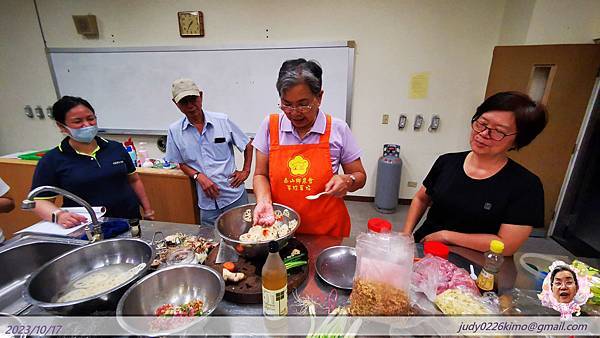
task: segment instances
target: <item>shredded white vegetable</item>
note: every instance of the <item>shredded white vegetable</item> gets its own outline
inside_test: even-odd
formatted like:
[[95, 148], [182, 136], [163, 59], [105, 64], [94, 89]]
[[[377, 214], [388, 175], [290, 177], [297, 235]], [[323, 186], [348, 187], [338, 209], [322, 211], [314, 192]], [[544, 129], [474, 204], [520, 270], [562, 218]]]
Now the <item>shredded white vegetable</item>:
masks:
[[449, 289], [436, 296], [435, 303], [442, 312], [447, 315], [475, 315], [492, 314], [492, 311], [485, 306], [473, 296], [457, 289]]

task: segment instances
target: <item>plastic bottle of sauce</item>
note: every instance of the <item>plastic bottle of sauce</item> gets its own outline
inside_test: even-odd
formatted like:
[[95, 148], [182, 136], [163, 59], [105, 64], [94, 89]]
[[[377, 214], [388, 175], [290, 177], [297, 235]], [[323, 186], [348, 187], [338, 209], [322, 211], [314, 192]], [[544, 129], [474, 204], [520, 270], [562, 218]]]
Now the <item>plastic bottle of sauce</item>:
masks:
[[491, 291], [497, 293], [498, 289], [497, 276], [504, 259], [502, 254], [504, 249], [504, 243], [495, 239], [490, 242], [490, 250], [484, 253], [485, 263], [476, 281], [478, 287], [482, 293]]
[[282, 259], [279, 254], [279, 244], [275, 241], [271, 241], [269, 244], [269, 253], [265, 263], [262, 269], [262, 285], [263, 307], [263, 313], [267, 318], [270, 317], [284, 316], [288, 314], [287, 297], [287, 274], [285, 266]]

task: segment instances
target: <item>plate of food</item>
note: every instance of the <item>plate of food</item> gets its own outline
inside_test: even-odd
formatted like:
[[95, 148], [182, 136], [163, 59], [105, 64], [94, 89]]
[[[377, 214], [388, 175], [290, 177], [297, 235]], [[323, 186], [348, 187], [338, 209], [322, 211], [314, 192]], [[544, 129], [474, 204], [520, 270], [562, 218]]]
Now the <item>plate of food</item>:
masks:
[[[184, 264], [194, 263], [203, 264], [207, 257], [210, 250], [216, 246], [215, 241], [211, 238], [205, 238], [200, 236], [181, 233], [180, 232], [164, 237], [161, 232], [155, 233], [153, 241], [156, 247], [156, 256], [150, 267], [156, 269], [164, 267], [169, 264], [186, 263]], [[190, 258], [189, 252], [193, 252], [193, 257]]]

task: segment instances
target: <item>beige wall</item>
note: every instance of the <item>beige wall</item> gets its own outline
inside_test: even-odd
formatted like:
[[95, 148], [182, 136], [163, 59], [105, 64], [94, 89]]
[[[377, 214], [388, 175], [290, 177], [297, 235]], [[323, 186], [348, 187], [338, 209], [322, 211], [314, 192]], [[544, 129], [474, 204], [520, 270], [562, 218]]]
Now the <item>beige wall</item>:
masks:
[[[468, 121], [478, 103], [483, 99], [493, 48], [502, 36], [506, 39], [530, 39], [534, 34], [530, 21], [536, 25], [551, 26], [553, 22], [539, 21], [539, 1], [534, 3], [531, 18], [508, 19], [502, 14], [513, 9], [519, 2], [501, 0], [419, 1], [274, 1], [114, 0], [38, 0], [41, 22], [48, 47], [107, 47], [190, 45], [198, 46], [273, 43], [304, 43], [328, 41], [353, 40], [357, 42], [352, 113], [352, 130], [363, 150], [363, 162], [369, 174], [368, 185], [355, 195], [374, 196], [376, 163], [384, 143], [401, 143], [404, 164], [400, 198], [411, 198], [416, 189], [407, 187], [407, 181], [421, 181], [438, 155], [445, 152], [467, 149]], [[21, 114], [24, 104], [51, 104], [55, 98], [32, 1], [11, 0], [0, 3], [1, 40], [1, 46], [11, 46], [8, 56], [4, 51], [0, 56], [2, 83], [0, 114], [0, 154], [56, 144], [59, 138], [51, 121], [30, 121]], [[206, 38], [179, 38], [176, 16], [177, 11], [201, 9], [205, 17]], [[435, 133], [406, 129], [398, 132], [396, 125], [400, 113], [408, 114], [410, 127], [417, 113], [423, 114], [428, 125], [433, 114], [441, 115], [441, 128]], [[94, 13], [99, 19], [100, 39], [87, 39], [77, 35], [70, 15]], [[412, 72], [431, 71], [429, 98], [422, 100], [408, 99], [408, 82]], [[390, 125], [381, 125], [382, 113], [390, 113]], [[520, 22], [519, 29], [506, 29], [511, 20]], [[137, 140], [155, 142], [153, 137], [133, 137]], [[4, 91], [6, 79], [11, 79], [9, 90]], [[152, 147], [149, 154], [159, 156], [159, 151]], [[570, 16], [564, 22], [579, 21]], [[593, 7], [597, 5], [586, 2], [584, 6]]]

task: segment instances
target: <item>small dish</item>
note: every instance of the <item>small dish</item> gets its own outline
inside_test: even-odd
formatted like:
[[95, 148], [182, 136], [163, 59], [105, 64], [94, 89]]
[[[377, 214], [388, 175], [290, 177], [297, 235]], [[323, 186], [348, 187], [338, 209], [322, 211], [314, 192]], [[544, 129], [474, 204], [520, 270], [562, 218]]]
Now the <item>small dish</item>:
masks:
[[188, 249], [183, 249], [183, 248], [175, 251], [170, 254], [167, 258], [167, 266], [182, 264], [196, 264], [197, 262], [194, 252]]
[[316, 261], [316, 271], [320, 278], [329, 284], [337, 288], [351, 290], [353, 285], [353, 281], [356, 267], [356, 253], [355, 248], [346, 246], [333, 246], [322, 251], [319, 255]]

